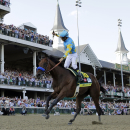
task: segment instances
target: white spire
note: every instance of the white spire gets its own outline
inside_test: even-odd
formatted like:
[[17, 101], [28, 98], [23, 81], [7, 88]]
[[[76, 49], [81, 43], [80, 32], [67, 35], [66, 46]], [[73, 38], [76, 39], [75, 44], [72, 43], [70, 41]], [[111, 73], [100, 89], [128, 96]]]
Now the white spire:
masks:
[[127, 65], [128, 65], [128, 61], [127, 54], [129, 52], [126, 48], [124, 43], [123, 38], [122, 36], [120, 26], [119, 29], [119, 36], [118, 41], [117, 48], [115, 52], [116, 54], [116, 63]]
[[116, 51], [115, 52], [119, 53], [118, 52], [126, 53], [130, 52], [126, 49], [123, 39], [120, 28], [119, 30], [119, 37]]
[[52, 29], [51, 30], [51, 31], [55, 30], [53, 31], [59, 31], [57, 32], [61, 31], [66, 30], [68, 31], [68, 30], [64, 25], [64, 24], [61, 13], [58, 0], [57, 1], [57, 6], [55, 18], [54, 24]]

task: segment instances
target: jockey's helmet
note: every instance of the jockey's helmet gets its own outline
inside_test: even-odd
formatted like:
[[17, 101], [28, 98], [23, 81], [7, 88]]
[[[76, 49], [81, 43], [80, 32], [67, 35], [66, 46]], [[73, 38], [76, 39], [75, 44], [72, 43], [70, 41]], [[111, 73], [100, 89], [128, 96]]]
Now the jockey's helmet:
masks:
[[69, 35], [67, 31], [65, 30], [60, 33], [60, 37], [69, 37]]

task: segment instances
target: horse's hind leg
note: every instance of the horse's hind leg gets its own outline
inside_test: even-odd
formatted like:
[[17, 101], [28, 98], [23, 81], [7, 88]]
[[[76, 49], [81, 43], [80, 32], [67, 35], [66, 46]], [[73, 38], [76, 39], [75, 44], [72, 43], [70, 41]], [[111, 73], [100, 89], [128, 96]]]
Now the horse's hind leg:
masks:
[[101, 113], [102, 112], [100, 107], [99, 104], [99, 96], [97, 95], [96, 97], [96, 92], [94, 96], [91, 95], [95, 104], [97, 113], [98, 113], [99, 120], [101, 123], [101, 117], [100, 119]]
[[70, 120], [68, 124], [72, 124], [72, 123], [75, 119], [79, 113], [81, 109], [81, 102], [85, 96], [83, 95], [81, 96], [77, 96], [76, 99], [76, 112], [73, 119]]

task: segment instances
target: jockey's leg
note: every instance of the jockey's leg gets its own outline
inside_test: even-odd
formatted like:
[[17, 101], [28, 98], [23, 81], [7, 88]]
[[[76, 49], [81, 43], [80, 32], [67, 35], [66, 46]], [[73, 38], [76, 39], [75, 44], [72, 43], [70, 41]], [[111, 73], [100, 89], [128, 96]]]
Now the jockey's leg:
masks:
[[78, 69], [77, 64], [77, 53], [73, 54], [71, 55], [73, 55], [72, 58], [72, 68], [75, 69], [73, 70]]
[[72, 61], [72, 58], [70, 54], [66, 57], [66, 59], [64, 65], [65, 68], [69, 68], [70, 65]]
[[[77, 70], [79, 70], [77, 66], [77, 53], [73, 54], [71, 55], [73, 55], [72, 58], [72, 67], [77, 73]], [[78, 77], [79, 81], [83, 81], [83, 78], [81, 74], [80, 73], [79, 71], [78, 73]]]

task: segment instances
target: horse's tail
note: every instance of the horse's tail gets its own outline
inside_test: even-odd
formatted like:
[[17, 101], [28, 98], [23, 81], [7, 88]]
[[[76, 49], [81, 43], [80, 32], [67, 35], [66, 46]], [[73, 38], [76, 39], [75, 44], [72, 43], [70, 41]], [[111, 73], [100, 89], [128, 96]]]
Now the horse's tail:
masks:
[[107, 93], [106, 89], [104, 87], [103, 88], [101, 84], [103, 81], [103, 77], [102, 77], [98, 80], [100, 87], [100, 91], [102, 91], [105, 95]]

